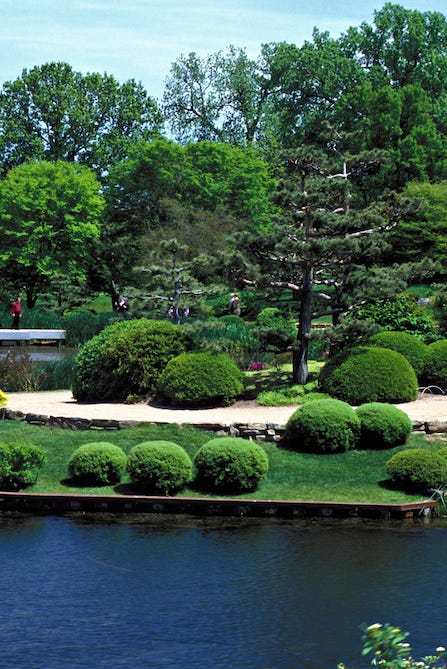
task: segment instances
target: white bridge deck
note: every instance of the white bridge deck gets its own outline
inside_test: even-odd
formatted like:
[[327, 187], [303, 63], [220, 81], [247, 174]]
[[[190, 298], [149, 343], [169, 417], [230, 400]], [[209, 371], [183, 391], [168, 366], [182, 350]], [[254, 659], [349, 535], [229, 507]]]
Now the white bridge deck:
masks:
[[57, 341], [65, 340], [66, 336], [66, 330], [34, 329], [21, 329], [17, 330], [13, 329], [0, 329], [0, 342], [21, 341], [48, 341], [59, 340]]

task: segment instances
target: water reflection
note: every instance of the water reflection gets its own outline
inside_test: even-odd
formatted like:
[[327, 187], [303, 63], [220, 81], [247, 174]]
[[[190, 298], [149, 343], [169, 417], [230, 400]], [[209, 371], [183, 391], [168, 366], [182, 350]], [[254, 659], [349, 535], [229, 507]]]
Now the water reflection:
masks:
[[360, 624], [380, 621], [400, 625], [412, 634], [410, 638], [420, 656], [447, 642], [446, 617], [447, 585], [444, 578], [443, 556], [447, 548], [447, 527], [441, 524], [428, 526], [350, 522], [336, 525], [253, 519], [203, 519], [147, 516], [125, 517], [79, 515], [69, 518], [9, 517], [0, 518], [2, 632], [0, 642], [2, 665], [9, 668], [51, 668], [146, 667], [178, 669], [334, 669], [341, 659], [352, 667], [367, 664], [360, 661]]
[[63, 347], [45, 345], [45, 346], [32, 345], [28, 344], [24, 344], [20, 346], [8, 345], [7, 346], [1, 345], [0, 348], [0, 359], [6, 358], [8, 352], [14, 353], [18, 352], [23, 353], [27, 353], [32, 361], [38, 361], [40, 362], [58, 360], [62, 360], [69, 356], [73, 356], [76, 352], [76, 350]]

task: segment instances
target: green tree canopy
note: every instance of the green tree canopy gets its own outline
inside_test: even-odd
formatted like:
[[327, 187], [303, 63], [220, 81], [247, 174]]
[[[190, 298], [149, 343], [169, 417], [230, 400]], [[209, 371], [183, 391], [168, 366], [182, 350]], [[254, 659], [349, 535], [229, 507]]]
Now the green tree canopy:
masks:
[[408, 184], [405, 190], [406, 195], [421, 203], [410, 220], [401, 221], [389, 237], [391, 248], [387, 255], [388, 260], [396, 262], [414, 261], [422, 257], [428, 257], [439, 264], [440, 271], [444, 272], [447, 265], [447, 240], [446, 236], [447, 222], [447, 181], [442, 181], [438, 183], [421, 182], [413, 181]]
[[164, 93], [162, 107], [176, 138], [182, 141], [197, 141], [208, 140], [220, 142], [227, 141], [243, 146], [248, 146], [259, 140], [268, 125], [266, 114], [269, 110], [270, 78], [263, 51], [257, 60], [248, 59], [245, 49], [230, 46], [226, 53], [219, 52], [202, 59], [194, 52], [179, 57], [172, 65]]
[[120, 163], [111, 171], [105, 193], [107, 201], [107, 215], [102, 237], [104, 259], [111, 275], [116, 277], [119, 282], [126, 280], [133, 265], [145, 265], [161, 240], [175, 238], [189, 249], [184, 261], [227, 245], [226, 236], [235, 229], [247, 226], [257, 229], [269, 228], [274, 208], [269, 197], [274, 183], [269, 173], [268, 166], [254, 149], [235, 147], [228, 144], [204, 141], [182, 146], [172, 141], [160, 139], [147, 143], [140, 143], [133, 148], [128, 159]]
[[63, 274], [73, 279], [84, 279], [88, 268], [95, 260], [95, 242], [99, 238], [101, 216], [105, 205], [99, 183], [93, 171], [85, 166], [57, 161], [51, 162], [29, 163], [13, 168], [0, 183], [0, 218], [2, 230], [2, 244], [0, 252], [0, 266], [4, 279], [18, 289], [25, 288], [28, 306], [33, 307], [41, 290], [52, 279]]
[[161, 116], [156, 104], [148, 95], [140, 83], [130, 80], [121, 85], [112, 75], [93, 73], [83, 75], [64, 62], [51, 62], [28, 70], [23, 70], [22, 76], [14, 81], [5, 82], [0, 91], [0, 165], [3, 172], [29, 159], [53, 161], [60, 160], [80, 162], [92, 167], [100, 173], [107, 170], [116, 161], [126, 156], [129, 146], [139, 140], [151, 138], [160, 128]]

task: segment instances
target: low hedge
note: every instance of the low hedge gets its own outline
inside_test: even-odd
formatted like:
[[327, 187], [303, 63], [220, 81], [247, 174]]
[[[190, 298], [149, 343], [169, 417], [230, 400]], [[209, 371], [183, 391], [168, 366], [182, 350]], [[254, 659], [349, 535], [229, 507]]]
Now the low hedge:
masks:
[[438, 452], [417, 448], [415, 449], [406, 449], [394, 454], [386, 464], [386, 471], [396, 486], [408, 492], [426, 492], [433, 488], [438, 488], [447, 482], [447, 458]]
[[318, 399], [305, 404], [294, 412], [287, 421], [282, 443], [285, 447], [299, 451], [318, 453], [327, 453], [342, 452], [353, 448], [357, 445], [360, 434], [360, 421], [354, 410], [346, 403], [336, 399]]
[[214, 439], [204, 444], [197, 452], [194, 459], [194, 463], [197, 470], [196, 482], [199, 487], [212, 492], [230, 494], [254, 491], [259, 483], [267, 474], [269, 467], [268, 456], [262, 447], [255, 443], [247, 440], [235, 437], [224, 437]]
[[226, 354], [218, 354], [210, 352], [199, 352], [197, 353], [183, 353], [169, 361], [160, 376], [158, 384], [158, 392], [161, 398], [176, 406], [204, 406], [231, 405], [243, 391], [243, 374], [234, 361]]
[[121, 448], [111, 443], [105, 442], [91, 442], [78, 447], [71, 456], [68, 465], [69, 476], [75, 481], [87, 485], [99, 486], [113, 484], [119, 482], [126, 465], [126, 455]]
[[418, 390], [418, 382], [416, 374], [409, 362], [402, 354], [386, 348], [361, 346], [349, 350], [329, 360], [320, 372], [319, 381], [320, 390], [351, 405], [357, 405], [373, 402], [397, 403], [412, 401], [417, 398]]
[[184, 449], [175, 443], [163, 440], [143, 442], [132, 448], [129, 454], [127, 462], [127, 470], [133, 483], [140, 489], [148, 493], [168, 495], [178, 491], [192, 480], [192, 461]]
[[359, 446], [366, 449], [381, 449], [392, 448], [399, 445], [404, 444], [408, 436], [412, 430], [412, 421], [404, 411], [390, 404], [382, 403], [368, 403], [360, 406], [356, 409], [356, 413], [360, 420], [360, 439]]

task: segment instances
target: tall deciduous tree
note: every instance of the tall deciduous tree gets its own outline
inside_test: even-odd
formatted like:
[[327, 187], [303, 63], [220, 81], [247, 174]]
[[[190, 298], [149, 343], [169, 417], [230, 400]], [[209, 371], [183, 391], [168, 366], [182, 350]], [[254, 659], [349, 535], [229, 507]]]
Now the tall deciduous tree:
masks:
[[101, 216], [104, 208], [104, 201], [100, 191], [100, 185], [93, 171], [86, 167], [62, 161], [51, 162], [29, 163], [11, 169], [0, 183], [0, 223], [2, 231], [2, 243], [0, 251], [0, 266], [3, 277], [18, 289], [25, 289], [28, 307], [33, 308], [40, 292], [53, 279], [61, 275], [77, 280], [85, 278], [90, 265], [95, 262], [95, 244], [99, 237]]
[[257, 60], [249, 59], [244, 49], [230, 46], [226, 53], [219, 52], [202, 59], [195, 52], [180, 56], [172, 66], [167, 82], [162, 105], [165, 114], [177, 139], [182, 140], [209, 140], [221, 142], [226, 141], [242, 146], [248, 146], [260, 140], [268, 125], [267, 112], [273, 112], [269, 105], [269, 98], [271, 91], [270, 77], [263, 53]]
[[75, 71], [65, 62], [52, 62], [22, 72], [22, 76], [14, 81], [4, 82], [0, 92], [0, 167], [3, 172], [29, 159], [53, 161], [59, 160], [74, 161], [86, 164], [101, 173], [108, 170], [113, 163], [127, 155], [129, 147], [138, 140], [151, 138], [161, 128], [161, 116], [156, 103], [148, 95], [140, 83], [130, 80], [121, 85], [112, 75], [93, 73], [85, 75]]

